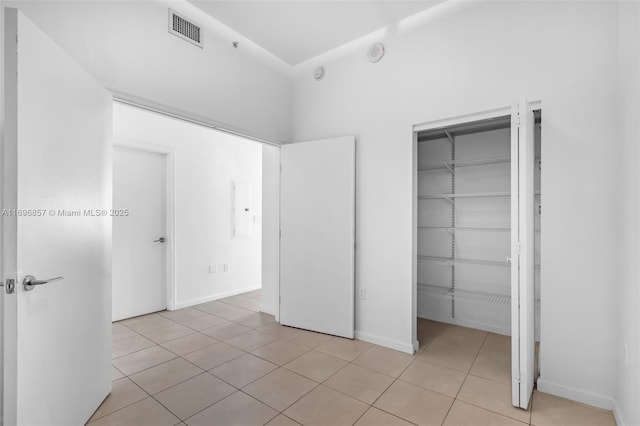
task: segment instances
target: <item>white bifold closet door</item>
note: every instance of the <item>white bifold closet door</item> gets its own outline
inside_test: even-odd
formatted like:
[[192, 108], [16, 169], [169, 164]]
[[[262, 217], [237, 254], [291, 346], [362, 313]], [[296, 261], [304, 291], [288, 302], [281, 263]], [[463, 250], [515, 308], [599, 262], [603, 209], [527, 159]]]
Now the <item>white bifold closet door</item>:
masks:
[[355, 197], [355, 137], [341, 137], [337, 138], [284, 145], [281, 149], [281, 217], [280, 324], [350, 338], [354, 337], [355, 320], [354, 293]]
[[5, 70], [5, 138], [2, 182], [4, 186], [4, 207], [23, 213], [3, 217], [4, 305], [4, 364], [3, 425], [84, 425], [111, 390], [111, 240], [112, 166], [111, 161], [112, 97], [102, 86], [24, 15], [15, 9], [6, 8], [4, 26]]
[[534, 128], [535, 120], [533, 112], [525, 99], [521, 99], [513, 108], [511, 130], [511, 267], [512, 375], [512, 402], [514, 406], [526, 409], [529, 404], [534, 384], [535, 353], [534, 318], [535, 299], [534, 288], [534, 270], [535, 266], [534, 239], [535, 235], [534, 222]]

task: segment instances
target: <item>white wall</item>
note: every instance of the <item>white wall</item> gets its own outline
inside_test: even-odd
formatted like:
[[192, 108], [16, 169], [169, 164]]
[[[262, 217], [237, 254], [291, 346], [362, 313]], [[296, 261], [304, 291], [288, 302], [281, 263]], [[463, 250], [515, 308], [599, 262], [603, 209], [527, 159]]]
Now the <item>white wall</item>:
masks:
[[279, 252], [280, 196], [280, 148], [275, 146], [263, 145], [262, 164], [263, 175], [262, 188], [262, 221], [263, 225], [262, 244], [262, 279], [261, 310], [276, 316], [279, 303]]
[[[272, 141], [285, 141], [289, 139], [290, 127], [290, 86], [288, 66], [259, 47], [222, 26], [185, 1], [15, 1], [5, 4], [20, 9], [102, 83], [108, 88], [207, 118], [228, 128]], [[169, 33], [167, 20], [169, 7], [176, 9], [203, 26], [204, 49], [200, 49]], [[236, 50], [232, 46], [232, 40], [240, 40], [240, 47]]]
[[[447, 2], [361, 42], [346, 46], [297, 67], [293, 90], [293, 140], [302, 140], [354, 134], [357, 138], [357, 221], [356, 286], [367, 288], [367, 299], [356, 301], [357, 334], [410, 350], [412, 342], [412, 158], [412, 126], [418, 123], [506, 106], [519, 96], [542, 101], [542, 202], [544, 206], [542, 244], [541, 368], [540, 389], [603, 407], [611, 407], [615, 384], [616, 316], [619, 243], [611, 227], [620, 219], [616, 201], [620, 152], [616, 129], [616, 4], [611, 2]], [[375, 66], [366, 60], [366, 47], [375, 40], [386, 43], [386, 56]], [[321, 64], [326, 67], [326, 77], [319, 82], [312, 79], [312, 70]]]
[[640, 160], [640, 28], [640, 7], [638, 2], [620, 2], [618, 8], [618, 112], [620, 120], [619, 136], [623, 144], [620, 154], [621, 164], [619, 178], [621, 182], [617, 190], [620, 217], [617, 236], [622, 250], [620, 254], [620, 289], [617, 296], [618, 304], [616, 319], [619, 325], [617, 332], [619, 339], [616, 343], [617, 379], [614, 410], [618, 424], [622, 426], [640, 425], [640, 342], [640, 312], [637, 307], [640, 300], [640, 224], [640, 175], [638, 167]]
[[[261, 284], [261, 236], [262, 228], [261, 223], [253, 223], [252, 234], [246, 237], [233, 237], [232, 207], [233, 181], [246, 182], [252, 187], [252, 208], [255, 215], [261, 216], [262, 170], [262, 147], [259, 143], [116, 103], [114, 107], [114, 140], [118, 143], [133, 141], [172, 149], [174, 157], [175, 236], [174, 241], [175, 258], [176, 306], [180, 308], [258, 288]], [[211, 264], [218, 264], [218, 273], [208, 273]], [[229, 271], [222, 271], [224, 263], [229, 264]]]

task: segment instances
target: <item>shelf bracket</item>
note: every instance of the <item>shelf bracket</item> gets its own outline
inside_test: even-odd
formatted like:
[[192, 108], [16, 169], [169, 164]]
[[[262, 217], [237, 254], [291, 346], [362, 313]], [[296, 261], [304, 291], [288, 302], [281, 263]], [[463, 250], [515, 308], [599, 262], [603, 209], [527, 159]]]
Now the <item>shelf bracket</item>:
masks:
[[447, 201], [452, 205], [454, 205], [454, 203], [453, 199], [445, 195], [445, 196], [442, 197], [443, 199]]
[[449, 131], [446, 130], [444, 131], [447, 136], [449, 140], [452, 144], [455, 142], [454, 138]]
[[446, 169], [452, 174], [454, 173], [454, 171], [450, 164], [448, 162], [444, 162], [443, 164]]

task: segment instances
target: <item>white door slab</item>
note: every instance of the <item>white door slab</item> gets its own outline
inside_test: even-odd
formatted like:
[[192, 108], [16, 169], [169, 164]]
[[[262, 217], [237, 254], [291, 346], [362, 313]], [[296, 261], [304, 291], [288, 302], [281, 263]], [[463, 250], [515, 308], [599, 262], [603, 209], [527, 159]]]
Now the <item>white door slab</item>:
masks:
[[167, 306], [166, 261], [168, 243], [166, 225], [166, 185], [167, 155], [120, 147], [115, 147], [113, 161], [113, 208], [120, 215], [113, 217], [113, 300], [112, 305], [113, 321], [120, 320], [162, 310]]
[[534, 282], [535, 263], [534, 240], [535, 235], [534, 222], [534, 127], [535, 121], [534, 114], [525, 98], [520, 100], [513, 108], [512, 116], [511, 163], [511, 290], [512, 392], [512, 402], [514, 406], [526, 409], [531, 398], [534, 384], [535, 339], [534, 330], [534, 311], [535, 305]]
[[[4, 209], [17, 209], [18, 215], [3, 216], [5, 279], [16, 279], [15, 292], [4, 297], [4, 425], [83, 425], [111, 390], [111, 216], [111, 158], [112, 96], [26, 17], [14, 9], [5, 9], [5, 16], [5, 130], [5, 154], [2, 174], [4, 189]], [[40, 280], [61, 276], [64, 280], [36, 286], [30, 292], [23, 288], [22, 281], [29, 274]]]
[[281, 149], [281, 247], [280, 286], [280, 324], [350, 338], [354, 337], [354, 314], [355, 174], [355, 137], [341, 137], [330, 139], [285, 145]]

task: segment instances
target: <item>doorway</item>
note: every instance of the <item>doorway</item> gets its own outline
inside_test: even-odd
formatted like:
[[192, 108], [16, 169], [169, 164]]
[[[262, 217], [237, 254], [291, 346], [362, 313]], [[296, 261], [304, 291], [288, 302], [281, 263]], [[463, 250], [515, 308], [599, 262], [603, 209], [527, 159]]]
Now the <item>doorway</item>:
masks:
[[416, 126], [414, 136], [415, 195], [416, 205], [414, 212], [414, 306], [416, 317], [421, 319], [422, 330], [416, 330], [416, 348], [434, 335], [424, 327], [439, 327], [449, 324], [511, 337], [511, 368], [504, 371], [507, 376], [511, 376], [513, 406], [527, 408], [535, 377], [535, 341], [539, 340], [540, 230], [541, 111], [538, 103], [531, 104], [522, 99], [513, 107]]
[[[114, 316], [114, 320], [162, 310], [176, 310], [262, 289], [262, 244], [263, 224], [262, 211], [263, 149], [262, 144], [246, 138], [216, 130], [176, 116], [120, 102], [114, 102], [114, 115], [114, 207], [130, 214], [126, 217], [114, 217], [114, 314], [120, 310], [118, 293], [127, 294], [127, 284], [116, 283], [118, 258], [130, 264], [122, 281], [141, 287], [134, 292], [145, 298], [145, 310]], [[130, 238], [136, 233], [140, 234], [140, 248], [116, 242], [120, 230]], [[150, 257], [146, 272], [137, 258], [142, 247], [146, 247]], [[157, 263], [165, 255], [167, 268], [158, 268]], [[129, 197], [119, 200], [118, 187]], [[167, 206], [165, 215], [157, 211], [161, 205]], [[259, 300], [251, 303], [258, 310], [262, 304]], [[140, 226], [131, 220], [139, 216]], [[148, 215], [141, 214], [146, 208]]]

